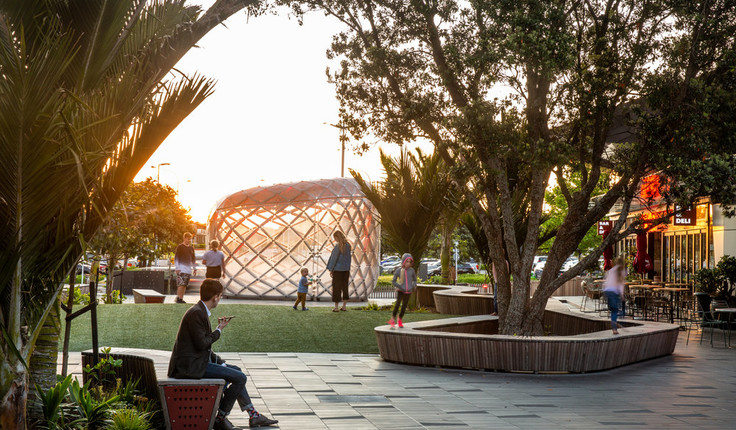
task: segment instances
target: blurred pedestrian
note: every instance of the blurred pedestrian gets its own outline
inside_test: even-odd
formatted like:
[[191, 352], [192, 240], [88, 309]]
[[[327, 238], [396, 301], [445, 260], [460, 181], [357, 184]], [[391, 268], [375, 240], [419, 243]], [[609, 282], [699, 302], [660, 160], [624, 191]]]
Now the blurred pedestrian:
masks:
[[196, 261], [194, 249], [191, 243], [192, 234], [188, 232], [183, 234], [183, 242], [177, 246], [175, 253], [175, 272], [177, 276], [177, 294], [176, 303], [185, 303], [184, 298], [191, 276], [196, 273]]
[[392, 283], [396, 292], [396, 300], [392, 315], [388, 323], [392, 328], [397, 321], [399, 328], [403, 328], [403, 324], [402, 319], [412, 293], [416, 287], [417, 283], [417, 277], [413, 265], [414, 260], [411, 254], [406, 253], [402, 255], [401, 265], [394, 273]]
[[[351, 248], [343, 233], [339, 230], [334, 232], [333, 239], [337, 242], [333, 249], [327, 264], [327, 270], [329, 270], [332, 278], [332, 299], [335, 304], [333, 312], [346, 311], [346, 306], [349, 295], [348, 289], [351, 260]], [[342, 308], [338, 309], [341, 298], [343, 302]]]
[[204, 253], [202, 260], [202, 264], [206, 266], [206, 278], [217, 279], [224, 276], [225, 272], [224, 262], [225, 256], [223, 252], [219, 250], [219, 242], [213, 239], [210, 243], [210, 249]]
[[611, 318], [611, 327], [614, 335], [619, 334], [617, 322], [622, 301], [624, 298], [624, 282], [626, 275], [626, 270], [623, 258], [619, 257], [614, 260], [614, 266], [607, 272], [605, 276], [603, 292], [607, 300]]

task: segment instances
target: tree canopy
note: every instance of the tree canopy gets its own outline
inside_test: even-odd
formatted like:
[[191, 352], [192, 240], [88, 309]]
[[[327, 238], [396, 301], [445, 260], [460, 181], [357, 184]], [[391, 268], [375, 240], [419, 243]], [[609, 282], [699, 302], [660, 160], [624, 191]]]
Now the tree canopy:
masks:
[[[509, 262], [509, 271], [500, 266], [498, 297], [501, 334], [542, 334], [542, 314], [548, 298], [562, 284], [598, 258], [604, 247], [640, 228], [637, 222], [623, 228], [633, 200], [641, 197], [638, 192], [642, 176], [661, 174], [660, 194], [672, 212], [675, 203], [687, 203], [706, 195], [728, 208], [736, 199], [734, 180], [734, 96], [736, 5], [732, 0], [602, 0], [580, 1], [503, 0], [481, 1], [433, 0], [390, 1], [322, 0], [282, 0], [299, 13], [317, 9], [341, 21], [345, 30], [336, 35], [328, 55], [336, 63], [328, 72], [345, 113], [342, 119], [356, 139], [369, 133], [389, 142], [402, 143], [421, 138], [431, 140], [453, 173], [455, 187], [465, 193], [489, 243], [490, 259]], [[553, 174], [568, 208], [557, 229], [539, 285], [531, 298], [528, 276], [540, 239], [545, 191]], [[591, 229], [618, 202], [623, 207], [610, 235], [580, 263], [559, 277], [558, 271]], [[526, 218], [521, 232], [516, 221], [520, 213]]]
[[92, 237], [134, 176], [170, 132], [212, 92], [213, 82], [200, 76], [168, 75], [176, 63], [202, 36], [240, 9], [258, 3], [254, 0], [219, 0], [202, 15], [199, 6], [189, 6], [179, 0], [118, 0], [91, 2], [84, 0], [3, 0], [0, 4], [0, 221], [0, 246], [3, 250], [0, 268], [0, 428], [25, 428], [25, 402], [28, 390], [27, 363], [44, 321], [62, 288], [62, 281], [81, 254], [84, 241]]
[[[131, 184], [111, 210], [103, 225], [97, 232], [90, 244], [91, 248], [99, 254], [116, 256], [125, 258], [135, 256], [148, 261], [173, 252], [184, 232], [192, 231], [192, 221], [187, 211], [176, 198], [177, 194], [170, 186], [160, 184], [149, 177], [144, 181]], [[109, 261], [109, 265], [114, 265], [114, 261]]]

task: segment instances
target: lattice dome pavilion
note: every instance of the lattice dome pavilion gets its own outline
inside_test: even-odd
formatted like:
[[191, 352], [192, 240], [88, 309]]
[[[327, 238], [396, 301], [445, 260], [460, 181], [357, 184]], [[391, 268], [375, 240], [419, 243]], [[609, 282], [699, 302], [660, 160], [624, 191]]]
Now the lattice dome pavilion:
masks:
[[308, 268], [310, 275], [315, 277], [316, 297], [327, 301], [331, 301], [331, 276], [325, 267], [334, 246], [333, 234], [337, 229], [343, 232], [351, 246], [352, 256], [349, 290], [351, 299], [365, 300], [376, 285], [379, 269], [380, 228], [372, 205], [353, 178], [337, 178], [324, 180], [307, 181], [252, 188], [235, 193], [222, 199], [210, 216], [208, 224], [208, 240], [218, 240], [226, 257], [225, 268], [226, 279], [224, 297], [279, 299], [295, 298], [302, 267]]

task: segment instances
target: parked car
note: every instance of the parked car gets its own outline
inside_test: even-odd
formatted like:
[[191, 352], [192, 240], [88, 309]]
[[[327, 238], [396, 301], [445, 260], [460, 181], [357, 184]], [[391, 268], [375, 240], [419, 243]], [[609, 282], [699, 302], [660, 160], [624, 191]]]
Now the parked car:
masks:
[[561, 267], [560, 273], [563, 273], [570, 269], [574, 266], [578, 264], [579, 260], [575, 257], [569, 257], [563, 264], [562, 269]]
[[395, 256], [389, 256], [382, 260], [380, 264], [382, 266], [389, 263], [392, 263], [400, 261], [400, 258], [401, 257], [393, 255]]
[[546, 260], [538, 262], [534, 267], [533, 270], [534, 275], [537, 279], [541, 278], [542, 273], [546, 264]]
[[463, 263], [458, 263], [457, 268], [457, 274], [475, 274], [476, 270], [474, 266], [470, 263], [465, 262]]
[[437, 276], [441, 275], [441, 262], [440, 260], [436, 260], [431, 262], [427, 264], [427, 275], [431, 277], [432, 276]]

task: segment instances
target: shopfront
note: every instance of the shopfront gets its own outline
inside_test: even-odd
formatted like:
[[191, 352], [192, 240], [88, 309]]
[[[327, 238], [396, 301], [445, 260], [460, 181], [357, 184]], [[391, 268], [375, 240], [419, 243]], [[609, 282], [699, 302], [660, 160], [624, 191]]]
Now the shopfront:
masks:
[[[728, 218], [723, 216], [720, 205], [711, 203], [707, 200], [695, 205], [694, 209], [683, 215], [673, 218], [668, 224], [657, 226], [647, 233], [647, 250], [653, 261], [653, 270], [647, 274], [648, 279], [660, 275], [663, 282], [690, 283], [695, 272], [703, 268], [713, 268], [723, 255], [736, 255], [736, 218]], [[630, 256], [635, 254], [636, 246], [636, 235], [633, 234], [615, 244], [614, 256]], [[658, 217], [660, 213], [655, 209], [639, 208], [630, 213], [627, 222], [627, 226], [640, 217], [645, 219]], [[610, 219], [615, 219], [618, 214], [611, 214]]]

